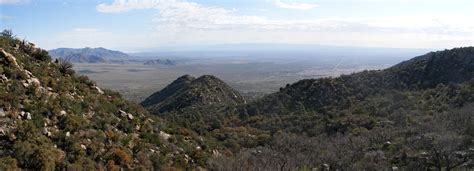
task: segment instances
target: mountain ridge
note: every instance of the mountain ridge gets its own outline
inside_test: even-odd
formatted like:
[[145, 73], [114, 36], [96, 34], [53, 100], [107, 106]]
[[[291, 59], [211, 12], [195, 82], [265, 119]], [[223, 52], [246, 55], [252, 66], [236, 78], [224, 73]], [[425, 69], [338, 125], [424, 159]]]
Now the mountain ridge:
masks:
[[[428, 53], [400, 63], [392, 67], [383, 70], [365, 71], [333, 78], [307, 79], [298, 81], [283, 88], [278, 92], [270, 95], [254, 103], [264, 107], [265, 105], [261, 103], [275, 103], [281, 100], [282, 105], [289, 104], [289, 108], [295, 110], [300, 102], [305, 103], [309, 109], [314, 109], [335, 103], [340, 103], [348, 105], [353, 100], [362, 100], [368, 95], [381, 92], [378, 90], [391, 89], [409, 89], [432, 88], [439, 84], [460, 83], [468, 80], [474, 78], [474, 47], [465, 47], [448, 50]], [[338, 99], [332, 102], [326, 99]], [[312, 98], [317, 94], [320, 98]], [[300, 93], [306, 91], [307, 95]], [[267, 107], [268, 111], [274, 110]], [[454, 58], [458, 60], [450, 60]], [[463, 53], [467, 55], [459, 54]], [[277, 98], [278, 100], [272, 99]]]
[[100, 63], [110, 61], [119, 61], [126, 60], [130, 59], [131, 56], [125, 53], [118, 51], [106, 49], [102, 47], [94, 48], [87, 47], [85, 48], [61, 48], [53, 49], [48, 51], [53, 58], [62, 58], [70, 61], [76, 63]]

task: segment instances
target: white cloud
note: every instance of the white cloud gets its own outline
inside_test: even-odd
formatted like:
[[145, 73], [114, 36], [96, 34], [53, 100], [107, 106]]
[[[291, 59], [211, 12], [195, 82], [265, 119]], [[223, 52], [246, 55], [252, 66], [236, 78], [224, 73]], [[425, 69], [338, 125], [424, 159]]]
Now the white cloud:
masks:
[[[169, 30], [189, 29], [202, 30], [237, 29], [252, 29], [275, 30], [310, 31], [338, 31], [361, 32], [377, 31], [388, 32], [464, 32], [474, 32], [474, 23], [470, 22], [464, 22], [470, 20], [470, 16], [446, 16], [442, 17], [432, 16], [409, 16], [381, 17], [357, 18], [353, 17], [341, 18], [325, 18], [309, 20], [287, 20], [271, 19], [264, 16], [246, 15], [239, 15], [237, 10], [233, 9], [229, 10], [224, 8], [212, 6], [205, 6], [197, 3], [178, 0], [117, 0], [110, 4], [98, 4], [97, 9], [101, 12], [123, 12], [138, 9], [156, 9], [157, 13], [154, 18], [157, 27], [160, 31]], [[297, 6], [295, 3], [288, 3]]]
[[280, 0], [275, 0], [275, 5], [281, 8], [289, 9], [300, 10], [309, 10], [317, 7], [320, 5], [313, 3], [306, 3], [288, 2], [283, 2]]
[[[143, 41], [152, 44], [174, 44], [229, 43], [273, 42], [290, 43], [319, 43], [328, 44], [351, 45], [410, 47], [428, 47], [437, 45], [448, 44], [471, 45], [474, 32], [474, 23], [464, 21], [470, 21], [473, 16], [404, 16], [355, 18], [357, 17], [335, 18], [324, 18], [308, 20], [294, 19], [283, 20], [254, 15], [241, 15], [238, 10], [212, 6], [207, 6], [193, 2], [189, 2], [182, 0], [118, 0], [109, 4], [99, 4], [96, 9], [100, 12], [124, 12], [132, 10], [151, 9], [158, 11], [153, 20], [155, 32], [145, 37]], [[295, 3], [283, 3], [295, 7]], [[306, 6], [299, 3], [300, 7]], [[138, 37], [136, 42], [140, 42]]]
[[161, 0], [116, 0], [111, 4], [109, 5], [105, 3], [100, 4], [96, 7], [99, 12], [108, 13], [113, 13], [124, 12], [132, 10], [141, 9], [151, 9], [155, 8], [159, 5]]
[[0, 0], [0, 5], [13, 5], [24, 4], [29, 2], [29, 0]]

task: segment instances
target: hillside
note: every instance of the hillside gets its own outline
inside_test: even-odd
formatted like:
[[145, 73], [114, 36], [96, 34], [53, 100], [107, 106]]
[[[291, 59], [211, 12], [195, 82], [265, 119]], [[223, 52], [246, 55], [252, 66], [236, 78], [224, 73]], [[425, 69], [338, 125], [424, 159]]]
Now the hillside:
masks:
[[99, 88], [95, 83], [84, 76], [75, 75], [69, 63], [63, 61], [53, 62], [47, 51], [37, 48], [32, 44], [15, 38], [9, 35], [1, 35], [0, 40], [0, 140], [0, 170], [124, 170], [157, 170], [175, 167], [181, 168], [203, 166], [205, 159], [204, 154], [210, 150], [200, 146], [205, 141], [190, 133], [183, 135], [158, 118], [151, 115], [140, 106], [126, 101], [119, 94], [112, 91]]
[[241, 95], [221, 80], [214, 76], [206, 75], [196, 78], [192, 77], [188, 75], [184, 75], [173, 82], [162, 90], [153, 94], [141, 103], [146, 109], [155, 113], [160, 113], [173, 111], [191, 107], [200, 107], [212, 105], [236, 105], [245, 103], [245, 101]]
[[[252, 111], [251, 114], [257, 111], [264, 113], [278, 113], [281, 107], [287, 110], [295, 111], [299, 108], [304, 107], [309, 110], [317, 110], [321, 112], [332, 108], [340, 110], [348, 107], [356, 101], [361, 101], [366, 99], [370, 96], [380, 94], [390, 90], [420, 90], [434, 88], [440, 84], [446, 85], [460, 83], [467, 81], [474, 78], [474, 47], [466, 47], [449, 50], [429, 53], [401, 63], [387, 69], [376, 71], [366, 71], [349, 75], [345, 75], [335, 78], [327, 78], [302, 80], [283, 88], [278, 92], [268, 96], [259, 101], [255, 102], [255, 106], [250, 107]], [[256, 105], [258, 109], [253, 109]]]
[[153, 94], [139, 105], [126, 101], [117, 93], [99, 87], [86, 77], [77, 75], [69, 62], [62, 60], [52, 61], [48, 52], [36, 47], [32, 44], [2, 33], [0, 43], [0, 170], [222, 170], [450, 170], [474, 168], [474, 47], [468, 47], [428, 53], [383, 70], [361, 72], [338, 77], [302, 80], [282, 88], [277, 92], [248, 103], [233, 89], [217, 77], [206, 75], [196, 78], [185, 74], [160, 91]]
[[[282, 88], [277, 92], [250, 103], [236, 106], [181, 108], [177, 110], [166, 110], [158, 111], [153, 108], [146, 108], [153, 114], [159, 114], [166, 120], [186, 128], [206, 137], [211, 142], [217, 144], [219, 151], [230, 155], [214, 157], [209, 161], [209, 168], [217, 170], [235, 170], [243, 167], [252, 170], [260, 168], [271, 170], [294, 170], [300, 168], [347, 170], [371, 170], [375, 168], [383, 170], [394, 169], [411, 170], [469, 168], [474, 168], [474, 111], [474, 77], [473, 73], [474, 47], [467, 47], [429, 53], [409, 60], [384, 70], [366, 71], [338, 77], [302, 80]], [[162, 94], [158, 93], [154, 95], [160, 104], [168, 100], [177, 102], [173, 92], [177, 92], [195, 79], [187, 77], [182, 77], [165, 89]], [[261, 163], [256, 163], [252, 161], [266, 161]]]
[[99, 47], [100, 48], [91, 48], [88, 47], [84, 48], [77, 49], [69, 48], [61, 48], [50, 50], [49, 53], [53, 58], [61, 58], [66, 59], [74, 63], [101, 63], [109, 61], [109, 62], [120, 61], [130, 59], [130, 56], [128, 54], [118, 51], [111, 50]]

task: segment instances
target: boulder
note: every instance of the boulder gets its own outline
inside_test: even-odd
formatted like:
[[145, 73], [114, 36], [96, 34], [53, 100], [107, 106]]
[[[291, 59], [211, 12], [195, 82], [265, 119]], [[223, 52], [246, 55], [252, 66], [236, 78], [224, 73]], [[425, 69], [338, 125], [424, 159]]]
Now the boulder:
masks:
[[162, 131], [160, 131], [160, 137], [164, 139], [164, 140], [168, 140], [171, 136], [171, 135], [166, 133]]
[[15, 57], [9, 53], [8, 53], [2, 49], [0, 47], [0, 55], [5, 58], [8, 63], [8, 64], [12, 65], [17, 68], [19, 68], [18, 64]]
[[6, 115], [6, 113], [3, 108], [0, 108], [0, 117], [5, 117]]
[[27, 120], [31, 120], [32, 118], [32, 116], [30, 112], [26, 112], [26, 118]]
[[129, 116], [128, 115], [128, 113], [122, 110], [119, 110], [120, 114], [120, 116], [125, 117]]
[[95, 88], [98, 92], [100, 94], [104, 94], [104, 92], [97, 86], [95, 86]]
[[133, 120], [134, 118], [134, 116], [132, 114], [128, 113], [127, 115], [130, 120]]

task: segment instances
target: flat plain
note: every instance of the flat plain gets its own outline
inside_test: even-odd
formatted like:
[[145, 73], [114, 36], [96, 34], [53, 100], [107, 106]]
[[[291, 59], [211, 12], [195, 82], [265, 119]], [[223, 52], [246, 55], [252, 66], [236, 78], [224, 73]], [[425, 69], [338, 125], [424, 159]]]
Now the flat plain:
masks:
[[283, 58], [276, 60], [250, 60], [242, 59], [236, 60], [229, 58], [222, 59], [208, 58], [201, 58], [197, 59], [189, 59], [176, 65], [145, 65], [140, 62], [132, 62], [119, 64], [107, 63], [78, 63], [74, 64], [75, 70], [81, 74], [89, 76], [93, 80], [100, 86], [120, 92], [126, 98], [133, 101], [138, 102], [155, 92], [160, 90], [177, 78], [183, 75], [188, 74], [195, 77], [203, 75], [215, 75], [243, 94], [249, 100], [277, 91], [281, 87], [299, 80], [304, 79], [327, 77], [332, 77], [344, 74], [348, 74], [363, 70], [382, 69], [387, 67], [394, 63], [383, 61], [374, 62], [373, 60], [357, 61], [347, 59], [315, 60]]

